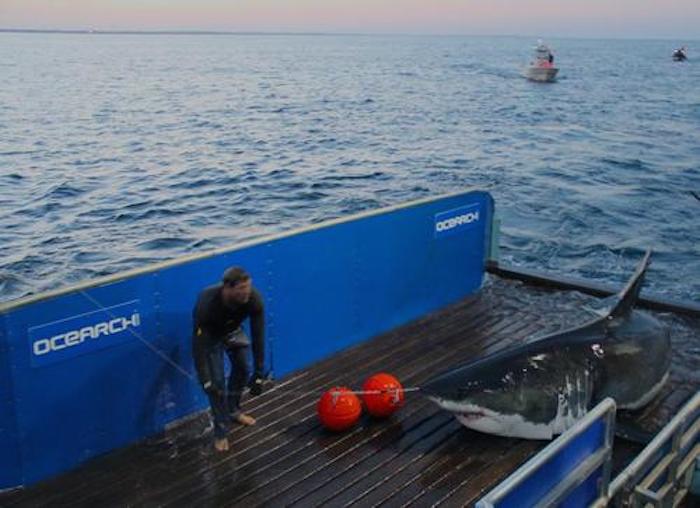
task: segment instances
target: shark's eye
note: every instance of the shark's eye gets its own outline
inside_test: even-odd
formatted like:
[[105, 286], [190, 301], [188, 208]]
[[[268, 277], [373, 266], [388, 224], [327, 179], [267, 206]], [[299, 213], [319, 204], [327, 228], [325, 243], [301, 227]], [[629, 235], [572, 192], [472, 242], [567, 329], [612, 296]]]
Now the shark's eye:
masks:
[[599, 344], [592, 344], [591, 348], [593, 352], [596, 357], [601, 358], [604, 356], [604, 351], [601, 345]]
[[483, 390], [480, 382], [474, 381], [470, 381], [465, 384], [458, 389], [459, 396], [467, 396], [474, 393]]

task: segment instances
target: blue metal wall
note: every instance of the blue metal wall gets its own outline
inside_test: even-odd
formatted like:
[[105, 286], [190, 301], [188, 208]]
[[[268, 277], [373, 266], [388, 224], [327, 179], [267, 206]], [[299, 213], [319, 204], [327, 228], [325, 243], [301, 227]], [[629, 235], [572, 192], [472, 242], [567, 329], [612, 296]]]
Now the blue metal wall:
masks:
[[611, 463], [616, 405], [613, 399], [607, 397], [570, 428], [506, 478], [477, 502], [476, 508], [500, 508], [536, 506], [555, 503], [557, 507], [574, 508], [591, 506], [598, 499], [607, 494]]
[[[581, 463], [605, 445], [606, 427], [606, 420], [602, 419], [595, 422], [580, 435], [571, 440], [556, 454], [538, 468], [514, 490], [498, 502], [498, 508], [515, 508], [531, 506], [535, 506], [540, 502]], [[598, 496], [598, 485], [603, 473], [602, 466], [582, 482], [559, 506], [563, 508], [588, 507]]]
[[[201, 288], [218, 281], [224, 269], [234, 264], [246, 267], [265, 300], [268, 338], [274, 349], [276, 375], [280, 376], [463, 298], [481, 288], [494, 205], [489, 194], [475, 191], [413, 204], [289, 234], [250, 245], [179, 262], [117, 280], [112, 279], [56, 296], [0, 309], [0, 448], [0, 488], [32, 483], [65, 470], [93, 456], [133, 442], [161, 430], [165, 424], [206, 406], [202, 391], [188, 376], [194, 376], [190, 339], [192, 307]], [[163, 355], [186, 371], [180, 373]]]
[[0, 489], [17, 484], [21, 470], [21, 465], [19, 451], [19, 435], [17, 429], [15, 417], [15, 398], [10, 369], [10, 341], [5, 326], [4, 316], [0, 313]]

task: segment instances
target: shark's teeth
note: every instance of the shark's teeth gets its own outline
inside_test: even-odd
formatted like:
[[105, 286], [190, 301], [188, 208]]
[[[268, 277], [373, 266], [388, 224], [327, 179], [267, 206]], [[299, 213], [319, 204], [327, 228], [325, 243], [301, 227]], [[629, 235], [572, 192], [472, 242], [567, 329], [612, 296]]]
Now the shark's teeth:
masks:
[[482, 432], [508, 437], [515, 437], [529, 439], [550, 439], [555, 435], [563, 433], [570, 428], [581, 418], [586, 414], [590, 397], [591, 383], [591, 374], [586, 368], [566, 375], [561, 391], [558, 395], [556, 415], [549, 423], [538, 423], [530, 421], [520, 414], [502, 414], [486, 407], [467, 402], [450, 400], [438, 397], [429, 397], [443, 409], [452, 413], [466, 427]]

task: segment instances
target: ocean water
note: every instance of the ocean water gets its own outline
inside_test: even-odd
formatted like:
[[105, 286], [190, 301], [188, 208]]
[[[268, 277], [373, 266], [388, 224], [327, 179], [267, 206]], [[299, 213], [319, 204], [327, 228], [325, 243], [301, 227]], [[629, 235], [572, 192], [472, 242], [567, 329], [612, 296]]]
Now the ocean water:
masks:
[[670, 51], [685, 41], [551, 40], [561, 72], [556, 84], [526, 82], [520, 74], [536, 41], [526, 38], [210, 35], [86, 35], [0, 33], [0, 300], [6, 300], [258, 236], [382, 206], [471, 187], [492, 192], [502, 221], [501, 260], [507, 263], [613, 283], [625, 281], [645, 247], [655, 249], [647, 284], [664, 297], [700, 299], [700, 202], [690, 191], [700, 192], [700, 43], [690, 43], [690, 62], [672, 63]]

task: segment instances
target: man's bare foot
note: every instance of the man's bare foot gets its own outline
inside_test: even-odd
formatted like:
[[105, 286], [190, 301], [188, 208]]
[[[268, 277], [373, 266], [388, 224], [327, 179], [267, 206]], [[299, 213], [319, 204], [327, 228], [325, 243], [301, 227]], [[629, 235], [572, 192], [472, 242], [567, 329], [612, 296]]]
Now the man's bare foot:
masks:
[[252, 426], [256, 424], [256, 420], [251, 416], [244, 413], [239, 413], [235, 418], [236, 421], [240, 424], [246, 426]]
[[227, 438], [221, 438], [219, 439], [215, 439], [214, 444], [215, 449], [219, 452], [224, 452], [229, 451], [229, 442]]

